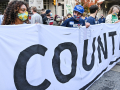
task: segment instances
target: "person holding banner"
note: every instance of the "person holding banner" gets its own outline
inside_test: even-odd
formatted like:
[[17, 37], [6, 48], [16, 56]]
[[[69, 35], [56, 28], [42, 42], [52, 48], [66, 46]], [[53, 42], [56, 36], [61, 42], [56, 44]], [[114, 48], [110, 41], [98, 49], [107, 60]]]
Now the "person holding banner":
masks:
[[84, 10], [83, 6], [79, 5], [76, 5], [73, 10], [73, 17], [67, 19], [63, 22], [61, 26], [69, 27], [73, 27], [76, 28], [80, 26], [85, 26], [86, 24], [86, 28], [87, 28], [91, 25], [88, 23], [85, 24], [85, 22], [81, 17], [84, 11]]
[[98, 6], [96, 5], [91, 5], [90, 9], [89, 7], [90, 12], [90, 16], [87, 18], [86, 22], [90, 23], [92, 25], [99, 24], [99, 22], [97, 16], [96, 17], [98, 10]]
[[120, 22], [120, 20], [118, 20], [118, 14], [120, 10], [120, 7], [117, 5], [115, 5], [111, 7], [106, 18], [105, 24], [106, 23], [116, 23]]
[[13, 1], [9, 3], [5, 11], [4, 16], [3, 22], [2, 25], [13, 25], [24, 24], [29, 23], [28, 16], [28, 6], [25, 2], [21, 1]]

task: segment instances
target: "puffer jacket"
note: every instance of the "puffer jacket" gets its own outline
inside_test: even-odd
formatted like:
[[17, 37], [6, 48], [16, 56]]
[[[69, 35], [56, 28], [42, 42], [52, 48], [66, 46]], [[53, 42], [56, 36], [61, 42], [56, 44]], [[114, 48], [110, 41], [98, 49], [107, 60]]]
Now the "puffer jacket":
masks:
[[105, 23], [112, 23], [112, 14], [108, 14], [110, 15], [107, 15]]
[[112, 23], [112, 14], [108, 14], [110, 15], [107, 15], [105, 23]]

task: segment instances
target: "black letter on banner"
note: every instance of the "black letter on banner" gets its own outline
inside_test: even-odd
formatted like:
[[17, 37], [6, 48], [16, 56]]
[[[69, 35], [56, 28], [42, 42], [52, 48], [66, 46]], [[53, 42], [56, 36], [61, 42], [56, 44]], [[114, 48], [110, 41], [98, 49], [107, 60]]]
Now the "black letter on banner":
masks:
[[92, 59], [91, 60], [91, 64], [89, 65], [88, 66], [86, 61], [88, 61], [86, 59], [87, 55], [88, 41], [89, 40], [84, 40], [84, 46], [83, 59], [82, 63], [83, 67], [86, 71], [90, 71], [93, 67], [94, 65], [94, 61], [95, 57], [94, 59], [95, 46], [95, 42], [96, 38], [94, 38], [93, 41], [92, 45], [93, 49], [93, 52], [91, 57]]
[[114, 54], [115, 47], [114, 36], [117, 35], [116, 32], [117, 31], [113, 32], [109, 32], [109, 36], [112, 36], [112, 40], [113, 50], [113, 56]]
[[45, 46], [39, 45], [35, 45], [28, 47], [28, 48], [21, 52], [19, 56], [15, 66], [14, 69], [14, 79], [15, 85], [17, 89], [18, 90], [43, 90], [47, 89], [50, 85], [51, 84], [46, 78], [43, 83], [37, 86], [33, 86], [28, 83], [26, 77], [26, 67], [27, 63], [32, 56], [36, 54], [40, 54], [40, 55], [44, 56], [46, 51], [47, 51], [47, 48], [43, 47]]
[[[63, 43], [59, 45], [55, 48], [55, 52], [52, 62], [54, 72], [56, 77], [59, 82], [64, 83], [68, 82], [70, 79], [74, 77], [76, 73], [77, 59], [78, 54], [77, 53], [77, 49], [75, 45], [73, 43], [67, 42], [68, 43]], [[60, 69], [60, 53], [64, 50], [66, 49], [69, 49], [72, 55], [72, 63], [71, 67], [72, 67], [71, 73], [67, 75], [63, 75]]]
[[107, 50], [107, 46], [106, 33], [104, 33], [104, 39], [105, 49], [104, 51], [103, 43], [101, 41], [101, 37], [99, 36], [97, 40], [98, 40], [98, 54], [99, 62], [100, 64], [102, 60], [101, 59], [101, 53], [100, 46], [101, 48], [105, 59], [107, 59], [108, 56], [107, 53], [108, 55]]

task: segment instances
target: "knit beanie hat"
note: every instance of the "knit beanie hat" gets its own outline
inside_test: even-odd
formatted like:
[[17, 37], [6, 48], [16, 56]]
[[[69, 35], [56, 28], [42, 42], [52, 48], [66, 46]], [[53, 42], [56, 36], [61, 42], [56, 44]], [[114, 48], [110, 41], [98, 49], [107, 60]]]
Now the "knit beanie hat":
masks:
[[46, 14], [49, 14], [51, 11], [52, 10], [46, 10]]

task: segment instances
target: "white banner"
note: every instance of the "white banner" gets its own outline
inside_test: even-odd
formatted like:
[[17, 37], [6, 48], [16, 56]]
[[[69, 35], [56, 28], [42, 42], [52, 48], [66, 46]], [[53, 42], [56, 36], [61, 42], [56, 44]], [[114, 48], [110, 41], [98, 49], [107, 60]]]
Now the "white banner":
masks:
[[120, 27], [119, 23], [117, 24], [104, 24], [91, 26], [87, 29], [84, 27], [80, 29], [76, 28], [68, 28], [55, 26], [45, 25], [16, 25], [0, 26], [0, 73], [0, 90], [83, 90], [87, 89], [98, 79], [107, 71], [109, 71], [118, 61], [119, 63], [120, 55], [120, 33], [119, 29]]

